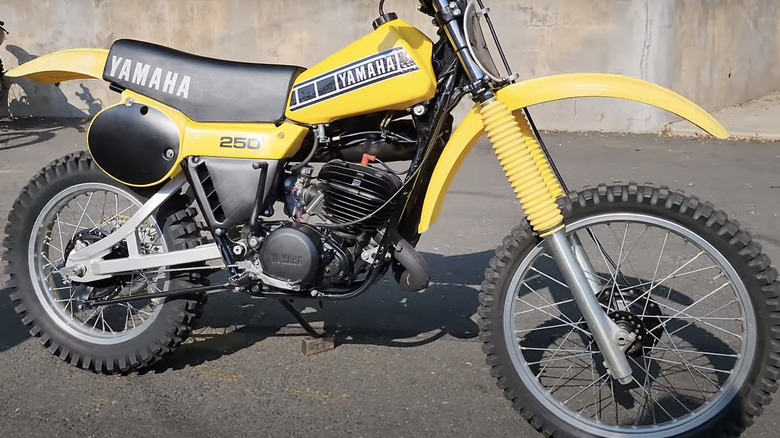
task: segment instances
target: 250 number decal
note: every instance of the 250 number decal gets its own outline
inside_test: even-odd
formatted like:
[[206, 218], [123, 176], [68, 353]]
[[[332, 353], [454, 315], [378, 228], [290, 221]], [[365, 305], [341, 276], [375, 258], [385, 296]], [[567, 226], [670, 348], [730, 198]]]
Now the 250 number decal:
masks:
[[259, 149], [261, 145], [261, 142], [259, 138], [255, 138], [233, 137], [226, 136], [220, 138], [220, 147], [228, 148], [251, 149]]

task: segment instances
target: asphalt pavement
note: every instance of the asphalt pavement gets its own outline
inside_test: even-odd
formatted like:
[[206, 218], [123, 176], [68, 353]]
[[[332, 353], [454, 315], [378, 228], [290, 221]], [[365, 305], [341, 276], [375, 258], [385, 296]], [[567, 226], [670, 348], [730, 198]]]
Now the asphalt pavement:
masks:
[[[355, 301], [325, 305], [324, 310], [306, 308], [305, 317], [318, 325], [339, 333], [340, 345], [333, 351], [307, 358], [300, 353], [303, 332], [277, 303], [226, 293], [211, 296], [193, 339], [147, 373], [105, 377], [77, 369], [50, 355], [28, 336], [11, 308], [6, 291], [0, 292], [0, 437], [54, 437], [233, 437], [256, 436], [382, 437], [539, 436], [506, 402], [489, 375], [477, 335], [476, 315], [478, 286], [493, 250], [521, 217], [521, 211], [487, 142], [483, 139], [467, 159], [451, 188], [440, 219], [418, 245], [432, 269], [433, 285], [419, 294], [402, 291], [389, 277]], [[722, 141], [648, 135], [552, 134], [545, 137], [570, 189], [606, 181], [647, 181], [679, 188], [712, 202], [738, 220], [763, 244], [770, 257], [780, 261], [780, 143]], [[0, 228], [20, 189], [38, 169], [59, 156], [85, 147], [85, 128], [79, 124], [37, 121], [16, 125], [0, 134]], [[780, 403], [773, 403], [744, 437], [777, 437]]]

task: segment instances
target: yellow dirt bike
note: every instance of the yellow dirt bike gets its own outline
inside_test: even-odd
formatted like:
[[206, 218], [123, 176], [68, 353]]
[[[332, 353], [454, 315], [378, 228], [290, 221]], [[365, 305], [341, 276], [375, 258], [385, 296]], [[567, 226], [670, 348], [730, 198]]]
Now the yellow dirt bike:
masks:
[[[436, 43], [380, 5], [373, 31], [309, 69], [292, 66], [240, 63], [206, 58], [139, 41], [119, 40], [109, 50], [75, 49], [42, 56], [6, 73], [49, 82], [103, 77], [122, 100], [95, 116], [88, 131], [89, 151], [66, 156], [45, 166], [22, 191], [10, 214], [4, 243], [13, 301], [23, 321], [51, 352], [78, 367], [105, 373], [122, 373], [145, 368], [184, 342], [209, 292], [227, 289], [279, 300], [316, 337], [290, 300], [345, 300], [364, 293], [390, 269], [403, 289], [420, 290], [429, 284], [428, 266], [414, 246], [436, 220], [449, 185], [472, 146], [486, 132], [524, 212], [489, 264], [479, 298], [480, 336], [493, 377], [516, 409], [538, 430], [555, 437], [641, 436], [648, 437], [737, 435], [746, 428], [770, 400], [780, 368], [780, 301], [776, 270], [747, 232], [710, 204], [668, 189], [644, 184], [604, 184], [569, 194], [525, 108], [553, 100], [594, 96], [634, 100], [672, 111], [720, 139], [729, 135], [712, 117], [682, 96], [642, 80], [610, 74], [568, 74], [520, 81], [510, 72], [483, 1], [420, 0], [419, 8], [439, 26]], [[476, 102], [454, 131], [451, 112], [464, 95]], [[205, 277], [218, 268], [229, 272], [224, 283], [210, 285]], [[387, 162], [410, 162], [407, 170], [395, 170]]]

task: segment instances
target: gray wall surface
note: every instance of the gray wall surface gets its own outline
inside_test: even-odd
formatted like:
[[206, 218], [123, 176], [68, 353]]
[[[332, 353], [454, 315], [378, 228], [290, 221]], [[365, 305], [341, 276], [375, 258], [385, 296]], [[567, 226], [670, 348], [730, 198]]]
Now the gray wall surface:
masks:
[[[524, 78], [579, 71], [619, 73], [642, 78], [672, 88], [710, 111], [752, 99], [780, 88], [780, 66], [779, 3], [773, 0], [486, 0], [513, 68]], [[142, 39], [209, 56], [254, 62], [287, 63], [309, 66], [372, 30], [369, 23], [376, 17], [378, 0], [174, 0], [4, 0], [0, 5], [0, 18], [11, 33], [0, 50], [0, 57], [7, 68], [55, 50], [82, 47], [108, 48], [113, 40], [120, 38]], [[641, 104], [607, 99], [578, 99], [541, 105], [533, 111], [541, 128], [566, 130], [659, 131], [675, 116]], [[9, 90], [9, 104], [13, 115], [63, 116], [76, 117], [92, 115], [118, 99], [102, 81], [65, 82], [58, 87], [22, 80]], [[384, 9], [393, 11], [431, 36], [436, 33], [428, 18], [415, 10], [416, 0], [388, 0]]]

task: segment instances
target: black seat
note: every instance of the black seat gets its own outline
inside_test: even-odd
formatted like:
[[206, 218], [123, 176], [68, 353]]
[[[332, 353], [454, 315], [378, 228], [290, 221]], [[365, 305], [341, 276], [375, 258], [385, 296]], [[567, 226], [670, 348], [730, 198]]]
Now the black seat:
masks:
[[295, 66], [235, 62], [203, 57], [146, 42], [131, 40], [118, 40], [112, 45], [102, 78], [118, 86], [145, 95], [177, 109], [193, 120], [203, 122], [276, 122], [283, 119], [292, 83], [303, 68]]

